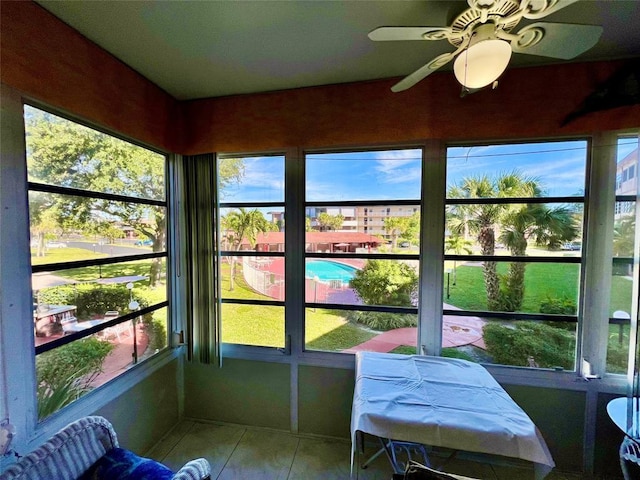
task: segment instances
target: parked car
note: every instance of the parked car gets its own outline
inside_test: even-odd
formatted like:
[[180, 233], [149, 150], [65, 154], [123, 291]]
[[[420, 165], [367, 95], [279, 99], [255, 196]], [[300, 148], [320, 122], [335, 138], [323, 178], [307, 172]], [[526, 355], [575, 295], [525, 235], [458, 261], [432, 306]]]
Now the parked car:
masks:
[[406, 241], [404, 241], [399, 244], [399, 246], [402, 248], [407, 248], [411, 246], [410, 242]]
[[574, 242], [567, 242], [563, 244], [561, 248], [562, 250], [571, 251], [577, 251], [581, 250], [581, 242], [576, 241]]
[[144, 240], [137, 240], [134, 244], [134, 245], [139, 246], [152, 246], [154, 241], [147, 239]]
[[46, 243], [46, 248], [66, 248], [67, 246], [67, 244], [63, 242], [53, 241], [51, 241]]

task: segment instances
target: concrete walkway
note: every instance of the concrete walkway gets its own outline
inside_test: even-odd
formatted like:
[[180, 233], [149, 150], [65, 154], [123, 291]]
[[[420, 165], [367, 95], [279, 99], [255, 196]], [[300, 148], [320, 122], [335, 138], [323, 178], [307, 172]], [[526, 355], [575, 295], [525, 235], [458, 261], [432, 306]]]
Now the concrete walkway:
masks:
[[[105, 359], [102, 365], [102, 371], [91, 383], [92, 387], [95, 388], [116, 377], [133, 366], [133, 338], [132, 331], [128, 329], [124, 329], [118, 336], [112, 336], [107, 340], [115, 347]], [[149, 339], [146, 331], [141, 322], [138, 322], [136, 333], [137, 352], [139, 361], [146, 353]], [[60, 337], [63, 335], [56, 335], [48, 337], [35, 337], [35, 345], [37, 346]]]
[[[456, 347], [468, 345], [472, 345], [486, 350], [482, 335], [482, 328], [486, 322], [479, 317], [475, 317], [444, 315], [443, 320], [443, 336], [442, 347]], [[386, 331], [367, 341], [344, 351], [346, 353], [353, 353], [357, 351], [372, 351], [386, 353], [400, 346], [411, 346], [416, 347], [417, 337], [417, 327], [407, 327]], [[448, 309], [456, 310], [458, 308], [445, 304], [443, 308]]]

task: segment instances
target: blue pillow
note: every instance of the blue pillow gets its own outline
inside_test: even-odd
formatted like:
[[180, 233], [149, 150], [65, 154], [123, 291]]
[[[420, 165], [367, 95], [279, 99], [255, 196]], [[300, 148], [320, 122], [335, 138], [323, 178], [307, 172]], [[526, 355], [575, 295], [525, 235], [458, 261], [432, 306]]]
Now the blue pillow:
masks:
[[120, 448], [113, 448], [91, 466], [89, 470], [82, 475], [79, 480], [110, 480], [114, 479], [123, 480], [170, 480], [174, 475], [172, 471], [164, 465], [153, 460], [135, 455], [133, 452]]

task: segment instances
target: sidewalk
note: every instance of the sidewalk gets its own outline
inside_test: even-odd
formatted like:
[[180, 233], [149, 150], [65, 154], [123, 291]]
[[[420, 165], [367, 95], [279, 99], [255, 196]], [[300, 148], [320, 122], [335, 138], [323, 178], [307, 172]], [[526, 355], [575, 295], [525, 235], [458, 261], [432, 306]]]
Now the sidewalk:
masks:
[[[133, 365], [133, 337], [131, 329], [125, 329], [116, 336], [115, 334], [107, 340], [115, 347], [105, 359], [102, 365], [102, 372], [93, 380], [92, 385], [95, 388], [102, 385], [112, 379], [116, 377], [128, 369]], [[142, 359], [147, 349], [148, 343], [148, 336], [141, 322], [138, 322], [136, 330], [136, 337], [138, 361]], [[48, 337], [35, 337], [35, 342], [36, 346], [60, 337], [63, 335], [57, 335]]]
[[[486, 322], [479, 317], [475, 317], [444, 315], [443, 320], [443, 334], [442, 347], [458, 347], [468, 345], [472, 345], [482, 349], [486, 349], [482, 335], [482, 328]], [[358, 351], [371, 351], [384, 353], [389, 352], [400, 346], [410, 346], [417, 347], [417, 327], [405, 327], [384, 332], [373, 338], [361, 344], [355, 346], [343, 351], [346, 353], [354, 353]], [[447, 309], [456, 309], [455, 307], [448, 305], [443, 306]]]

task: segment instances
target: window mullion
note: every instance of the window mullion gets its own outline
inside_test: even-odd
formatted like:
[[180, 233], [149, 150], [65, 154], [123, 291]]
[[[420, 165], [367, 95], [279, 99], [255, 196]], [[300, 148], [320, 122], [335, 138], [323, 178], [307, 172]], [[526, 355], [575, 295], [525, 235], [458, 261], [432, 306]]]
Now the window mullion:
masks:
[[582, 306], [580, 314], [582, 318], [582, 329], [580, 337], [582, 339], [580, 360], [586, 360], [590, 365], [590, 372], [583, 371], [584, 367], [581, 361], [577, 366], [578, 372], [582, 374], [588, 373], [602, 375], [606, 372], [606, 356], [609, 326], [608, 320], [609, 316], [612, 269], [614, 215], [615, 201], [616, 155], [617, 135], [612, 132], [595, 134], [592, 140], [589, 178], [587, 218], [585, 228], [586, 243], [583, 247], [583, 264], [584, 272], [582, 289], [589, 294], [582, 295]]
[[286, 215], [285, 244], [285, 345], [287, 350], [295, 356], [300, 355], [304, 349], [304, 329], [305, 273], [305, 173], [305, 163], [303, 154], [296, 148], [287, 150], [285, 157], [285, 209]]
[[443, 241], [445, 230], [446, 161], [446, 145], [439, 140], [430, 140], [424, 145], [422, 167], [421, 218], [419, 305], [418, 344], [421, 348], [423, 354], [434, 355], [440, 355], [442, 341], [442, 324], [443, 270], [444, 262]]
[[13, 445], [16, 450], [21, 449], [37, 424], [36, 379], [33, 351], [33, 324], [27, 320], [33, 317], [33, 306], [30, 284], [31, 280], [29, 238], [29, 225], [27, 179], [25, 156], [25, 136], [21, 97], [17, 91], [3, 85], [0, 95], [2, 110], [0, 129], [2, 140], [0, 144], [0, 306], [0, 383], [2, 387], [0, 394], [0, 418], [9, 418], [21, 434]]

